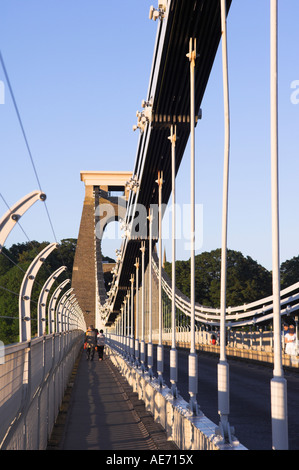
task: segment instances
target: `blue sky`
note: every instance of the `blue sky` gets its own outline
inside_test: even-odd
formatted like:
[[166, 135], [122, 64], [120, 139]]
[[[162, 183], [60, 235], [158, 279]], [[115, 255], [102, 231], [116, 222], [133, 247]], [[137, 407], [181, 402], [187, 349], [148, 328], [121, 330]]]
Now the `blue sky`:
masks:
[[[85, 187], [80, 180], [80, 170], [133, 170], [139, 135], [131, 130], [142, 100], [146, 98], [158, 23], [148, 20], [149, 7], [157, 1], [137, 0], [109, 2], [94, 0], [0, 0], [0, 45], [42, 187], [47, 196], [47, 204], [57, 240], [78, 236]], [[250, 256], [271, 270], [270, 143], [269, 31], [270, 0], [233, 0], [228, 21], [229, 69], [231, 128], [228, 246]], [[299, 254], [298, 180], [299, 170], [299, 104], [291, 103], [292, 83], [299, 79], [299, 0], [280, 0], [279, 5], [279, 134], [281, 262]], [[223, 148], [223, 107], [221, 53], [220, 47], [202, 105], [203, 118], [196, 127], [196, 201], [203, 209], [202, 244], [198, 252], [220, 248], [221, 230]], [[0, 77], [5, 87], [5, 103], [0, 105], [0, 146], [1, 162], [0, 191], [9, 205], [38, 187], [2, 69]], [[30, 239], [55, 241], [43, 204], [38, 202], [26, 213], [21, 224]], [[188, 146], [177, 179], [177, 203], [189, 204], [190, 159]], [[7, 240], [7, 246], [26, 240], [22, 231], [16, 226]], [[177, 240], [177, 259], [189, 259], [189, 253], [185, 249], [186, 240]], [[120, 240], [109, 242], [103, 242], [104, 254], [112, 255]], [[171, 241], [165, 240], [167, 259], [171, 254]], [[6, 210], [5, 204], [0, 200], [2, 215]]]

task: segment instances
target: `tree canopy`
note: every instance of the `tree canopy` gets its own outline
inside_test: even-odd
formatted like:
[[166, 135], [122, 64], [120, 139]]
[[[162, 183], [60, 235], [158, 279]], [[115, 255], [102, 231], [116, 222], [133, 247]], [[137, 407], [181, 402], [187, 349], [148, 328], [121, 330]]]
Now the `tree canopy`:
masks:
[[[248, 256], [246, 257], [240, 252], [232, 250], [227, 250], [227, 292], [226, 294], [227, 306], [235, 306], [250, 302], [272, 294], [272, 280], [271, 273], [266, 269]], [[199, 304], [216, 308], [220, 306], [221, 257], [221, 250], [217, 249], [210, 252], [203, 252], [195, 257], [195, 299]], [[176, 285], [184, 294], [190, 297], [190, 261], [176, 261]], [[165, 262], [165, 270], [171, 278], [171, 263]]]
[[[6, 344], [10, 344], [18, 341], [19, 329], [19, 293], [24, 275], [30, 264], [42, 249], [46, 247], [49, 243], [45, 242], [40, 243], [36, 241], [32, 241], [24, 243], [12, 245], [9, 249], [3, 248], [0, 258], [0, 340]], [[61, 274], [58, 279], [53, 285], [48, 297], [48, 299], [54, 290], [64, 279], [71, 278], [73, 264], [77, 239], [70, 238], [62, 240], [58, 248], [51, 253], [40, 268], [33, 287], [31, 298], [32, 320], [32, 334], [36, 334], [37, 326], [36, 317], [37, 303], [40, 291], [42, 287], [50, 275], [61, 266], [67, 266], [67, 271]]]
[[281, 274], [281, 284], [282, 288], [285, 288], [290, 286], [295, 283], [299, 282], [299, 256], [295, 257], [293, 257], [293, 258], [282, 263], [280, 272]]

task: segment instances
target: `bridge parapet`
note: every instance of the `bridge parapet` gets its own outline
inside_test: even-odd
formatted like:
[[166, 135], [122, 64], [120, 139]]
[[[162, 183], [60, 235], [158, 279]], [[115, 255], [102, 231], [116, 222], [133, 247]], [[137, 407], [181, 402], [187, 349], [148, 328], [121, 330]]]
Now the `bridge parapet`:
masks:
[[181, 450], [248, 450], [237, 440], [231, 443], [223, 443], [222, 438], [215, 431], [216, 425], [203, 414], [195, 416], [190, 409], [189, 405], [182, 397], [174, 398], [170, 389], [166, 386], [161, 387], [157, 379], [153, 379], [148, 373], [141, 370], [141, 368], [136, 368], [117, 351], [117, 342], [111, 341], [109, 346], [110, 350], [109, 356], [112, 361], [119, 369], [133, 389], [138, 394], [138, 398], [144, 401], [146, 409], [151, 412], [154, 418], [165, 430], [169, 438], [174, 441]]
[[31, 341], [14, 344], [5, 347], [0, 367], [0, 400], [1, 410], [0, 433], [0, 450], [45, 450], [54, 425], [68, 380], [80, 348], [83, 342], [83, 330], [74, 330], [66, 332], [44, 336]]

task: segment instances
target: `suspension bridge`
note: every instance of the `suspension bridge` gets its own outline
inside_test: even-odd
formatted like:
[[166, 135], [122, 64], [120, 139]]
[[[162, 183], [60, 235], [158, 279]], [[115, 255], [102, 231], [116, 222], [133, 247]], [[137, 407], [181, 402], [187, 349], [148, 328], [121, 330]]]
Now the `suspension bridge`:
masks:
[[[59, 277], [67, 271], [64, 265], [51, 274], [41, 289], [37, 305], [37, 335], [33, 336], [31, 295], [39, 269], [54, 250], [60, 250], [57, 242], [49, 244], [38, 254], [26, 271], [19, 292], [19, 343], [2, 346], [0, 361], [0, 404], [1, 408], [0, 449], [47, 449], [74, 369], [77, 363], [70, 408], [61, 446], [66, 449], [84, 449], [245, 450], [258, 444], [251, 442], [247, 447], [238, 434], [238, 425], [244, 438], [253, 431], [249, 416], [231, 416], [231, 391], [253, 408], [248, 393], [231, 383], [231, 375], [241, 377], [251, 391], [258, 384], [247, 369], [247, 364], [268, 364], [266, 376], [270, 393], [259, 400], [270, 408], [266, 444], [256, 430], [256, 441], [273, 449], [299, 448], [293, 424], [288, 422], [288, 392], [293, 402], [297, 386], [298, 354], [285, 355], [281, 323], [284, 316], [291, 317], [297, 327], [298, 317], [299, 282], [285, 289], [280, 288], [278, 185], [277, 74], [277, 1], [271, 0], [271, 87], [271, 164], [273, 283], [272, 295], [240, 306], [228, 307], [226, 300], [227, 276], [227, 245], [230, 120], [228, 73], [227, 18], [231, 5], [231, 0], [194, 1], [160, 0], [157, 8], [151, 7], [149, 16], [158, 26], [148, 90], [133, 129], [139, 136], [134, 168], [121, 171], [82, 170], [80, 176], [86, 190], [73, 268], [70, 277], [60, 282]], [[195, 180], [195, 129], [201, 119], [201, 105], [217, 51], [222, 46], [225, 133], [224, 152], [220, 306], [215, 309], [195, 302], [195, 245], [196, 241]], [[177, 214], [176, 179], [189, 142], [190, 148], [190, 299], [177, 288], [175, 271]], [[25, 212], [35, 204], [46, 204], [46, 196], [40, 187], [10, 206], [0, 221], [0, 249], [2, 253], [7, 238]], [[123, 230], [123, 241], [116, 253], [116, 262], [106, 268], [111, 271], [112, 280], [107, 291], [104, 280], [105, 264], [102, 259], [102, 238], [108, 223], [119, 220]], [[85, 332], [89, 324], [106, 332], [105, 361], [88, 364], [82, 351]], [[163, 268], [162, 226], [165, 207], [171, 201], [172, 205], [172, 277], [168, 276]], [[199, 372], [212, 358], [214, 363], [206, 374], [205, 382], [213, 375], [213, 391], [202, 388], [203, 378]], [[233, 359], [246, 360], [245, 375], [238, 371]], [[15, 99], [14, 104], [32, 162], [31, 152]], [[135, 418], [142, 401], [146, 412]], [[291, 390], [287, 390], [286, 374], [290, 374]], [[263, 422], [265, 412], [256, 406]], [[143, 424], [150, 419], [151, 431]], [[207, 417], [201, 397], [212, 419]], [[9, 82], [2, 55], [1, 62]], [[113, 406], [108, 400], [114, 396]]]

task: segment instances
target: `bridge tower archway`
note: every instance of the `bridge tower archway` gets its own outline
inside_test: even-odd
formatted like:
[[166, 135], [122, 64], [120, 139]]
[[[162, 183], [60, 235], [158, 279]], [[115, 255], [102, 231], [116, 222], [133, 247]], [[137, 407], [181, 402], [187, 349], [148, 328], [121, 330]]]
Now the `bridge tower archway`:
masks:
[[103, 304], [107, 297], [104, 279], [104, 271], [102, 259], [102, 238], [105, 230], [108, 224], [113, 221], [118, 221], [124, 217], [126, 212], [126, 208], [129, 192], [126, 188], [126, 184], [132, 176], [132, 172], [113, 172], [81, 171], [80, 176], [85, 185], [85, 194], [72, 275], [72, 286], [76, 291], [78, 302], [82, 310], [87, 325], [93, 325], [100, 329], [101, 325], [96, 325], [97, 319], [96, 313], [98, 304]]

